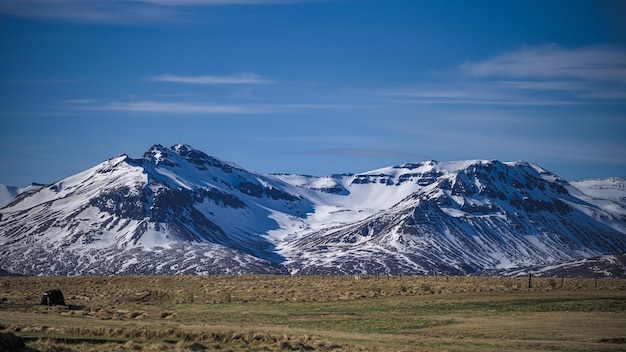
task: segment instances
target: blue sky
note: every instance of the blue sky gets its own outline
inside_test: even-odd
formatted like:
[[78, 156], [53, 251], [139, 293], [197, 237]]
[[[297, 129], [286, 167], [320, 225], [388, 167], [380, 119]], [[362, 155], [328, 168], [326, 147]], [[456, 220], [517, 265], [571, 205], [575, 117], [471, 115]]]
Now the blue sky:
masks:
[[475, 1], [367, 0], [2, 0], [0, 8], [0, 183], [23, 186], [32, 182], [49, 183], [78, 172], [123, 152], [137, 158], [153, 144], [171, 145], [182, 142], [255, 172], [278, 172], [323, 175], [345, 172], [360, 172], [412, 161], [477, 159], [522, 160], [533, 162], [569, 180], [626, 175], [626, 3], [619, 1]]

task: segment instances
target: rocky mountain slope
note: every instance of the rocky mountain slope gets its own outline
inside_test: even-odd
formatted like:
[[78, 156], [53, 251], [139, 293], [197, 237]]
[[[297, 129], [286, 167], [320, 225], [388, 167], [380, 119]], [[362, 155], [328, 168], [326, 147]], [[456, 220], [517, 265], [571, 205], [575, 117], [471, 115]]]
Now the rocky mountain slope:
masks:
[[553, 265], [529, 267], [519, 269], [497, 270], [486, 270], [481, 272], [480, 275], [491, 276], [500, 276], [504, 275], [513, 276], [525, 276], [529, 274], [540, 277], [557, 277], [580, 278], [592, 278], [609, 277], [626, 278], [626, 254], [620, 255], [606, 255], [581, 259], [567, 262], [558, 263]]
[[169, 148], [155, 145], [137, 160], [123, 154], [51, 185], [27, 188], [0, 211], [0, 268], [18, 274], [38, 275], [123, 274], [295, 273], [312, 274], [424, 274], [433, 273], [465, 274], [488, 270], [516, 270], [603, 255], [626, 253], [626, 204], [622, 179], [596, 180], [571, 184], [535, 165], [523, 162], [475, 161], [413, 163], [356, 174], [341, 174], [324, 177], [297, 175], [257, 174], [179, 143]]

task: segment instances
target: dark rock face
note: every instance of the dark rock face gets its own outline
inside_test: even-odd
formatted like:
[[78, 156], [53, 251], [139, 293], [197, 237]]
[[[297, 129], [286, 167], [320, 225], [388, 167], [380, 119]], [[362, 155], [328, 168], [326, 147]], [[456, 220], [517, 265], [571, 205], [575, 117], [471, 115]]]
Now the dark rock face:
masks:
[[334, 186], [332, 187], [312, 188], [314, 190], [321, 192], [332, 194], [342, 195], [346, 195], [350, 192], [344, 188], [340, 186]]
[[245, 181], [239, 183], [239, 190], [243, 193], [257, 198], [268, 197], [274, 200], [279, 200], [296, 201], [300, 199], [299, 197], [292, 195], [288, 193], [272, 187], [266, 187], [262, 185], [255, 183]]
[[226, 173], [232, 173], [233, 169], [232, 167], [215, 158], [213, 158], [202, 152], [198, 150], [193, 149], [188, 146], [179, 144], [170, 148], [172, 150], [182, 157], [188, 162], [192, 164], [199, 170], [207, 170], [211, 167], [220, 169]]
[[148, 194], [141, 188], [133, 188], [125, 186], [123, 187], [115, 188], [106, 190], [97, 197], [89, 200], [89, 205], [96, 207], [102, 211], [125, 219], [142, 220], [146, 215], [146, 211], [145, 204], [147, 204], [148, 198]]
[[367, 184], [376, 183], [388, 185], [393, 185], [394, 183], [390, 176], [385, 174], [381, 174], [375, 175], [368, 174], [366, 175], [356, 175], [353, 181], [352, 180], [352, 184]]
[[239, 209], [247, 208], [247, 205], [243, 201], [236, 197], [231, 194], [221, 191], [217, 189], [212, 188], [210, 189], [198, 189], [193, 191], [193, 201], [196, 203], [202, 203], [206, 199], [210, 199], [217, 205], [228, 208]]
[[515, 197], [511, 199], [510, 204], [517, 209], [523, 210], [530, 213], [534, 213], [542, 211], [552, 213], [558, 213], [564, 215], [570, 212], [570, 208], [566, 204], [559, 200], [555, 199], [551, 201], [539, 200], [532, 199], [525, 197], [522, 199]]
[[423, 187], [431, 184], [435, 182], [439, 177], [443, 175], [442, 173], [438, 172], [428, 172], [424, 173], [408, 173], [400, 175], [396, 184], [398, 185], [415, 180], [418, 185]]
[[264, 189], [261, 185], [250, 182], [241, 182], [239, 185], [239, 189], [241, 192], [246, 194], [257, 198], [261, 198], [264, 194]]

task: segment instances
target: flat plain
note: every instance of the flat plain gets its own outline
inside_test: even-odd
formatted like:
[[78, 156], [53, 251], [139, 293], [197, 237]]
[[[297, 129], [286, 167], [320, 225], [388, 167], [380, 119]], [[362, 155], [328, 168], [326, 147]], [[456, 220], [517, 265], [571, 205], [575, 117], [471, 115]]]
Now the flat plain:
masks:
[[[13, 333], [27, 343], [22, 351], [291, 351], [626, 351], [626, 279], [532, 278], [529, 288], [529, 278], [416, 276], [391, 277], [385, 276], [85, 276], [81, 277], [0, 277], [0, 335], [5, 339]], [[51, 288], [62, 289], [67, 306], [39, 306], [41, 294]]]

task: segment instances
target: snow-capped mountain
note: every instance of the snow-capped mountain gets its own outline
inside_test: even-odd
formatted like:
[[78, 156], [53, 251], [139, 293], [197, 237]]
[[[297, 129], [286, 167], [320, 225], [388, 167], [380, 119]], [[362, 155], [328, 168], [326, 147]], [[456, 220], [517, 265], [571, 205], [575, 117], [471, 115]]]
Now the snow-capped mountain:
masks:
[[475, 161], [413, 163], [356, 174], [341, 174], [324, 177], [279, 174], [257, 174], [179, 143], [167, 149], [157, 144], [137, 159], [122, 155], [108, 160], [88, 170], [46, 186], [23, 191], [0, 211], [0, 268], [19, 274], [141, 274], [274, 273], [417, 274], [433, 272], [462, 274], [489, 269], [514, 269], [626, 252], [626, 207], [618, 179], [588, 181], [571, 184], [535, 165], [523, 162]]
[[570, 182], [573, 186], [587, 195], [596, 199], [606, 199], [623, 203], [626, 203], [626, 180], [622, 178], [612, 177], [613, 178], [593, 179], [581, 181], [576, 181]]
[[[353, 192], [357, 198], [370, 191], [363, 204], [368, 205], [387, 197], [397, 197], [359, 221], [350, 215], [345, 223], [335, 222], [334, 226], [320, 226], [306, 235], [282, 244], [280, 248], [298, 255], [287, 255], [290, 266], [304, 273], [340, 273], [371, 272], [412, 273], [446, 272], [459, 274], [479, 271], [489, 268], [506, 269], [510, 268], [543, 265], [604, 254], [623, 253], [626, 245], [626, 210], [613, 200], [585, 199], [585, 195], [560, 178], [535, 165], [522, 162], [505, 163], [494, 161], [430, 162], [407, 164], [359, 175], [341, 177], [332, 189], [342, 189], [347, 199]], [[354, 207], [355, 202], [348, 202], [351, 206], [336, 211], [346, 212], [365, 211]]]

